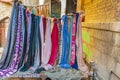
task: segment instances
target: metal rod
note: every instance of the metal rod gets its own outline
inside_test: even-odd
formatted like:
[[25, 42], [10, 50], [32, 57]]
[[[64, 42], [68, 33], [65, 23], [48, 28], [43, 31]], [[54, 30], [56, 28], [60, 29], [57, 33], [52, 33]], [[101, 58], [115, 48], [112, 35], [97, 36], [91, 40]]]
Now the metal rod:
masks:
[[111, 73], [115, 75], [116, 77], [120, 79], [120, 75], [119, 77], [115, 72], [111, 71]]

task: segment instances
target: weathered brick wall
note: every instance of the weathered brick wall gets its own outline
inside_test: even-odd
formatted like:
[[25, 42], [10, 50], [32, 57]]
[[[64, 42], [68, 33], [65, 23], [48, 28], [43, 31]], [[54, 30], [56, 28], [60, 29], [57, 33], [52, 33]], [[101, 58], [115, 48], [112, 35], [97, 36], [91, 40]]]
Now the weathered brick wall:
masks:
[[[83, 7], [85, 10], [86, 18], [86, 22], [110, 22], [117, 21], [116, 18], [118, 16], [114, 15], [116, 14], [116, 10], [118, 9], [116, 9], [118, 2], [118, 0], [90, 0], [92, 1], [89, 0], [91, 2], [84, 2], [84, 7]], [[86, 1], [88, 0], [86, 0], [84, 0]]]
[[[112, 74], [112, 75], [110, 74], [111, 70], [117, 74], [119, 77], [120, 75], [120, 20], [120, 0], [83, 0], [82, 5], [82, 9], [84, 9], [85, 13], [85, 22], [82, 23], [82, 28], [83, 46], [83, 52], [85, 53], [86, 59], [88, 62], [92, 61], [96, 61], [95, 62], [96, 67], [98, 75], [105, 80], [119, 80], [116, 76]], [[77, 9], [79, 13], [79, 11], [81, 9]]]

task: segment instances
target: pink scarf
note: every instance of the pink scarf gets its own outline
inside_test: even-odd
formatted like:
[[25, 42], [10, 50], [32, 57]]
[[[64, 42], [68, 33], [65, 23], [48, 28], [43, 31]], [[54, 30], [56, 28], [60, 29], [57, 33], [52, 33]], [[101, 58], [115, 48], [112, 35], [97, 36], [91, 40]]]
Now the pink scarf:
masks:
[[73, 20], [72, 35], [72, 46], [71, 55], [71, 59], [70, 63], [72, 66], [75, 62], [75, 56], [76, 50], [75, 52], [76, 41], [75, 43], [76, 39], [76, 15], [74, 15]]

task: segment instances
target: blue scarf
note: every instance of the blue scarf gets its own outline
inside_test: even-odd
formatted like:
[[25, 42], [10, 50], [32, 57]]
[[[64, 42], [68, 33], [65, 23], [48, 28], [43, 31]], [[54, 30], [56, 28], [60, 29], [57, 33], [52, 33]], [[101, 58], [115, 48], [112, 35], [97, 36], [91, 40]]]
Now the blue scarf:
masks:
[[4, 49], [0, 62], [0, 69], [6, 69], [10, 64], [12, 60], [13, 56], [13, 52], [15, 43], [16, 36], [17, 26], [16, 28], [17, 24], [18, 12], [18, 4], [15, 3], [17, 2], [14, 2], [11, 15], [10, 22], [8, 30], [6, 43]]
[[27, 40], [27, 30], [26, 19], [25, 12], [25, 8], [26, 7], [22, 6], [22, 28], [23, 34], [22, 32], [23, 38], [23, 44], [22, 42], [23, 49], [20, 62], [18, 68], [18, 69], [22, 66], [25, 56], [26, 48], [27, 42], [26, 44]]
[[70, 55], [69, 51], [70, 39], [69, 33], [68, 30], [67, 17], [65, 14], [64, 16], [62, 16], [63, 25], [62, 26], [62, 52], [60, 66], [62, 68], [71, 68], [70, 64], [69, 63], [69, 59]]

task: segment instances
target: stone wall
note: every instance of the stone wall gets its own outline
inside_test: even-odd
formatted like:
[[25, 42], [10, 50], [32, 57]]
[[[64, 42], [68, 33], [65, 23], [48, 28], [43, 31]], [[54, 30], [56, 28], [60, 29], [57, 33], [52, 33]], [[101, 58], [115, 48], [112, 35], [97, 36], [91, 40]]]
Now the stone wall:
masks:
[[[1, 54], [3, 51], [3, 47], [5, 46], [6, 36], [7, 32], [6, 34], [8, 26], [9, 22], [8, 19], [6, 19], [5, 18], [8, 17], [6, 18], [10, 17], [11, 13], [12, 5], [8, 3], [6, 3], [0, 2], [0, 41], [1, 45], [0, 50], [0, 56], [1, 58]], [[2, 20], [4, 19], [5, 19], [6, 20]]]
[[[83, 51], [85, 55], [85, 57], [88, 63], [91, 61], [93, 61], [95, 62], [97, 74], [103, 79], [106, 80], [120, 80], [119, 78], [118, 78], [113, 74], [111, 74], [111, 70], [112, 71], [120, 77], [120, 20], [120, 0], [83, 0], [82, 3], [82, 8], [85, 12], [85, 22], [82, 23], [82, 28], [83, 46]], [[79, 13], [79, 11], [81, 9], [77, 9]], [[80, 4], [79, 2], [78, 4]]]
[[0, 2], [0, 20], [6, 17], [9, 17], [11, 12], [12, 6], [11, 4]]

